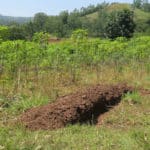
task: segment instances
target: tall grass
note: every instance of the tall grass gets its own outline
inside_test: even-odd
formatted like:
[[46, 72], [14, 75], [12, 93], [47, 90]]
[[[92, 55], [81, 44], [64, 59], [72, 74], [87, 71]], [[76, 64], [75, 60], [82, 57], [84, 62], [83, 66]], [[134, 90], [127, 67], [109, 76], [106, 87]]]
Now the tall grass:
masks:
[[[117, 73], [119, 74], [132, 71], [132, 72], [137, 73], [137, 76], [142, 76], [142, 74], [150, 74], [150, 67], [149, 63], [150, 59], [150, 37], [139, 37], [128, 40], [123, 38], [119, 38], [114, 41], [97, 39], [87, 39], [75, 42], [71, 40], [67, 40], [56, 44], [49, 44], [44, 46], [38, 43], [22, 41], [11, 41], [3, 42], [0, 46], [0, 94], [5, 96], [13, 94], [12, 95], [20, 93], [25, 93], [30, 95], [36, 92], [42, 91], [44, 93], [50, 93], [50, 89], [56, 92], [56, 98], [58, 93], [57, 87], [60, 83], [64, 85], [78, 84], [78, 83], [82, 78], [84, 72], [96, 72], [97, 78], [99, 81], [104, 71], [107, 72], [105, 68], [109, 69], [117, 75], [113, 77], [119, 79]], [[51, 87], [51, 89], [46, 87]], [[25, 92], [23, 91], [28, 90]]]

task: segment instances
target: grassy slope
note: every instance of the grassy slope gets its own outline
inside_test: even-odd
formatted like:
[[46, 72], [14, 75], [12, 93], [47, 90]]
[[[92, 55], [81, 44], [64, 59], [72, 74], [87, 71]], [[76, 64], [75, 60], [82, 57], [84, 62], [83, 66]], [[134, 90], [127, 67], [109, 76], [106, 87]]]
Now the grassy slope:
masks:
[[[136, 8], [134, 11], [135, 15], [135, 21], [137, 22], [141, 21], [139, 22], [146, 22], [150, 17], [150, 13], [142, 11], [142, 10]], [[121, 10], [127, 8], [128, 9], [132, 9], [132, 7], [128, 4], [113, 4], [109, 6], [108, 6], [107, 10], [109, 11], [107, 12], [111, 12], [115, 10]], [[91, 14], [90, 14], [85, 17], [90, 18], [88, 19], [93, 20], [97, 18], [98, 16], [98, 12], [96, 12]]]

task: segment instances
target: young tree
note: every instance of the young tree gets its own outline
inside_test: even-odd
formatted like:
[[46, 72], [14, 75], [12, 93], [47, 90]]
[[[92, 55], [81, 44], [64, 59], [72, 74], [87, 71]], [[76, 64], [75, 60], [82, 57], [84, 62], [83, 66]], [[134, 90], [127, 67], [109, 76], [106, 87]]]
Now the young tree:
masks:
[[112, 39], [119, 37], [125, 37], [129, 38], [133, 36], [134, 31], [135, 27], [135, 24], [133, 18], [133, 12], [127, 9], [124, 9], [124, 10], [116, 12], [112, 12], [108, 18], [108, 21], [105, 28], [106, 32], [106, 36]]
[[50, 34], [42, 32], [36, 32], [33, 37], [33, 41], [40, 44], [48, 44], [50, 38]]
[[88, 34], [87, 30], [80, 29], [76, 29], [78, 30], [73, 31], [71, 37], [72, 40], [75, 41], [79, 41], [86, 40], [88, 36]]

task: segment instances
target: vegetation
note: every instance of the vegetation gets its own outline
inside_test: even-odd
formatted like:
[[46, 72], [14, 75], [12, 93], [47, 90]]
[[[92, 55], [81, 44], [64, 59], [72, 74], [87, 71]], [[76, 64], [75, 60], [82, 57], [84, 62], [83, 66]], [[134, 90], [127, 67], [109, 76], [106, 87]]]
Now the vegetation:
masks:
[[133, 6], [137, 8], [142, 9], [142, 10], [150, 12], [150, 5], [148, 1], [149, 0], [134, 0], [133, 2]]
[[[143, 9], [144, 4], [138, 8], [125, 4], [108, 4], [104, 3], [96, 6], [92, 5], [86, 8], [79, 10], [75, 10], [70, 13], [66, 11], [61, 12], [59, 16], [48, 16], [43, 13], [39, 13], [29, 22], [21, 25], [14, 23], [8, 26], [0, 26], [0, 149], [16, 150], [35, 149], [35, 150], [44, 149], [69, 149], [100, 149], [104, 150], [109, 149], [131, 150], [133, 149], [146, 150], [150, 149], [150, 123], [149, 108], [150, 106], [149, 95], [141, 95], [137, 88], [141, 88], [150, 90], [150, 38], [149, 34], [150, 28], [149, 12]], [[26, 129], [16, 121], [20, 114], [30, 108], [47, 104], [55, 101], [57, 97], [66, 95], [95, 84], [110, 84], [124, 82], [136, 88], [135, 92], [124, 95], [120, 104], [102, 117], [102, 121], [99, 127], [92, 125], [85, 124], [81, 125], [69, 125], [68, 127], [54, 131], [37, 131], [33, 132]], [[65, 37], [59, 40], [49, 41], [54, 37]], [[134, 7], [134, 15], [132, 12]]]
[[108, 23], [106, 25], [106, 34], [109, 38], [113, 39], [119, 37], [124, 37], [128, 38], [132, 37], [134, 32], [135, 26], [135, 24], [133, 18], [133, 12], [129, 11], [131, 10], [125, 9], [122, 11], [120, 11], [112, 13], [111, 14], [108, 19]]
[[8, 39], [9, 34], [9, 30], [8, 27], [4, 26], [0, 26], [0, 41], [4, 41]]
[[[133, 31], [135, 31], [135, 34], [139, 34], [139, 33], [143, 34], [148, 35], [150, 34], [149, 27], [150, 14], [149, 7], [149, 3], [147, 2], [143, 2], [136, 0], [138, 1], [134, 1], [133, 5], [125, 4], [114, 3], [110, 4], [106, 3], [102, 3], [95, 6], [91, 5], [86, 8], [82, 7], [82, 8], [78, 10], [76, 9], [73, 11], [69, 13], [68, 11], [63, 11], [57, 16], [48, 16], [47, 14], [40, 12], [36, 14], [35, 15], [32, 19], [29, 19], [27, 23], [20, 24], [19, 25], [17, 21], [6, 24], [4, 25], [8, 25], [10, 29], [10, 36], [9, 40], [23, 39], [27, 40], [31, 40], [34, 33], [39, 32], [46, 32], [54, 36], [61, 37], [70, 37], [71, 33], [75, 30], [80, 29], [88, 30], [90, 38], [91, 37], [108, 37], [112, 37], [108, 35], [108, 31], [115, 30], [112, 28], [117, 28], [117, 31], [119, 31], [117, 25], [118, 23], [119, 26], [119, 22], [115, 24], [114, 23], [119, 15], [117, 14], [120, 14], [120, 24], [122, 27], [121, 22], [126, 24], [125, 28], [121, 29], [119, 30], [127, 30], [122, 33], [123, 34], [114, 32], [117, 36], [124, 36], [128, 37], [132, 37]], [[130, 16], [129, 21], [121, 20], [122, 17], [122, 20], [124, 15], [125, 17]], [[130, 36], [128, 32], [129, 30], [132, 34]], [[105, 30], [106, 26], [110, 29]], [[3, 21], [0, 21], [1, 24], [3, 24]], [[129, 26], [130, 22], [131, 20], [131, 26], [130, 24]], [[138, 6], [140, 3], [140, 7]], [[126, 12], [126, 16], [125, 16], [125, 12]], [[131, 29], [126, 29], [129, 28]]]
[[84, 68], [95, 68], [99, 70], [101, 65], [108, 65], [116, 67], [120, 71], [122, 70], [123, 66], [130, 65], [130, 66], [135, 65], [137, 66], [141, 64], [145, 65], [145, 69], [149, 72], [150, 50], [150, 37], [148, 36], [139, 37], [128, 40], [122, 37], [118, 38], [114, 41], [98, 39], [87, 39], [87, 31], [82, 30], [78, 30], [72, 33], [72, 38], [61, 42], [56, 44], [48, 44], [47, 39], [48, 41], [49, 35], [43, 33], [35, 34], [33, 38], [33, 42], [25, 41], [17, 40], [19, 41], [12, 41], [2, 42], [0, 46], [0, 53], [1, 71], [1, 75], [2, 91], [6, 91], [5, 88], [7, 89], [7, 84], [12, 85], [12, 90], [23, 88], [24, 84], [28, 85], [29, 79], [31, 75], [35, 74], [38, 82], [40, 75], [44, 74], [44, 73], [48, 74], [54, 72], [66, 72], [70, 73], [71, 81], [75, 82], [77, 79], [81, 70]]
[[0, 25], [10, 25], [16, 23], [23, 24], [28, 22], [33, 19], [30, 17], [16, 17], [8, 16], [4, 16], [0, 14]]

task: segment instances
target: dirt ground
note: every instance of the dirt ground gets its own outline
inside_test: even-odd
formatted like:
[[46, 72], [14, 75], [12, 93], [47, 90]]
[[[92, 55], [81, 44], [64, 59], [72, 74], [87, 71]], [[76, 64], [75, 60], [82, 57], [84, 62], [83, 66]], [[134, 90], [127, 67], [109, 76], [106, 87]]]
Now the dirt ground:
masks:
[[27, 128], [31, 130], [38, 130], [42, 129], [43, 130], [50, 129], [50, 130], [64, 127], [69, 124], [81, 123], [88, 123], [97, 124], [100, 120], [99, 121], [100, 115], [101, 115], [106, 112], [115, 105], [119, 103], [123, 94], [132, 91], [132, 88], [125, 85], [125, 84], [122, 84], [118, 85], [98, 85], [88, 88], [85, 90], [80, 90], [79, 92], [58, 98], [54, 103], [49, 104], [45, 106], [33, 108], [28, 110], [20, 116], [21, 120], [21, 121], [25, 126]]
[[145, 89], [139, 88], [141, 89], [138, 89], [141, 95], [144, 96], [148, 96], [149, 95], [150, 97], [150, 90], [146, 89]]

